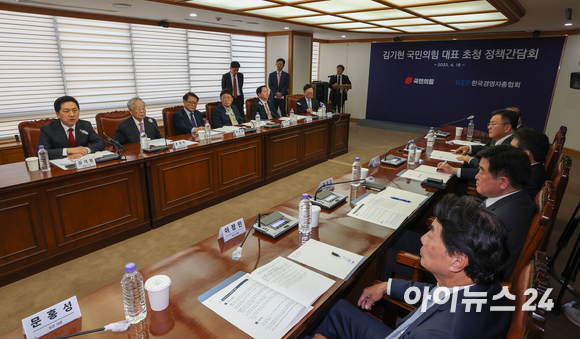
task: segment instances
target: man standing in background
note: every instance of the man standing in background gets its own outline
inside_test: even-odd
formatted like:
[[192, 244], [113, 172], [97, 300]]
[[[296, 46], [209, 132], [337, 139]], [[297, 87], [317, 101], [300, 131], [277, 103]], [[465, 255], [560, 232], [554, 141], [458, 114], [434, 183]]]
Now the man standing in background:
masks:
[[226, 73], [222, 77], [222, 90], [229, 90], [233, 96], [234, 99], [232, 105], [236, 106], [239, 112], [243, 115], [244, 109], [244, 100], [243, 89], [244, 77], [243, 73], [239, 73], [240, 64], [236, 61], [232, 61], [230, 65], [230, 72]]
[[329, 86], [331, 89], [330, 98], [331, 104], [331, 108], [333, 112], [338, 112], [343, 113], [343, 109], [344, 103], [347, 99], [347, 89], [335, 89], [333, 85], [342, 85], [351, 84], [349, 77], [343, 73], [346, 68], [342, 65], [338, 65], [336, 69], [337, 69], [337, 74], [330, 77]]
[[285, 98], [288, 94], [288, 90], [290, 82], [289, 74], [283, 71], [285, 65], [285, 61], [282, 57], [276, 60], [276, 68], [277, 70], [269, 74], [268, 82], [268, 86], [270, 90], [270, 95], [269, 100], [274, 104], [275, 112], [277, 112], [279, 107], [281, 113], [280, 115], [281, 117], [286, 116], [286, 103]]

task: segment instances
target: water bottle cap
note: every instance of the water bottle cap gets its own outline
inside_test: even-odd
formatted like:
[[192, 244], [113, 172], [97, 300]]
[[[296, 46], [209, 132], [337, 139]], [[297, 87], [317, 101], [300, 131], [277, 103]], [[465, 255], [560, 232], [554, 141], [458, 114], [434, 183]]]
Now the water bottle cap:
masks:
[[44, 149], [44, 147], [45, 146], [41, 145], [40, 144], [39, 149]]
[[136, 264], [134, 263], [129, 263], [125, 265], [125, 269], [126, 273], [130, 273], [135, 271], [136, 269]]
[[204, 122], [209, 123], [209, 120], [207, 120]]
[[303, 193], [302, 195], [302, 199], [309, 199], [309, 194], [307, 193]]
[[355, 161], [360, 161], [360, 158], [359, 157], [355, 157]]
[[434, 130], [434, 127], [431, 127], [430, 130]]
[[144, 129], [140, 129], [142, 130], [139, 132], [144, 133]]
[[470, 120], [470, 123], [473, 123], [473, 120]]

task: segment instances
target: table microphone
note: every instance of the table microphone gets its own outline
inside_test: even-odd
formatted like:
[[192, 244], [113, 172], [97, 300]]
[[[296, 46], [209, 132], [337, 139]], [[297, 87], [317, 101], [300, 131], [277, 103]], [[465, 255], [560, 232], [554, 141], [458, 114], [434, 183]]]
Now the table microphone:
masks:
[[453, 124], [454, 123], [466, 120], [470, 120], [474, 118], [474, 115], [470, 115], [470, 116], [447, 123], [441, 125], [436, 129], [438, 130], [442, 127]]
[[321, 190], [322, 188], [333, 185], [338, 184], [349, 183], [359, 181], [365, 181], [368, 179], [366, 178], [364, 179], [359, 179], [346, 181], [338, 182], [331, 183], [325, 184], [319, 187], [316, 192], [314, 197], [312, 198], [316, 201], [317, 199], [317, 195]]
[[169, 147], [167, 144], [167, 140], [164, 135], [159, 128], [152, 118], [148, 118], [148, 121], [152, 124], [153, 124], [156, 129], [157, 129], [162, 136], [164, 140], [165, 144], [165, 146], [155, 147], [149, 147], [149, 150], [152, 152], [158, 152], [160, 151], [169, 149]]
[[107, 138], [107, 141], [112, 145], [119, 151], [125, 151], [125, 149], [123, 145], [121, 144], [116, 140], [110, 137], [105, 133], [103, 131], [103, 135]]

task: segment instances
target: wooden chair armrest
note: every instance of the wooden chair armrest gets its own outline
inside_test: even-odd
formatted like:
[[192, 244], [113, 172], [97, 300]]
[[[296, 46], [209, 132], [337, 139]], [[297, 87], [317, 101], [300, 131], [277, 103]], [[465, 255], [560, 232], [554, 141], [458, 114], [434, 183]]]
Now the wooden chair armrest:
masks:
[[[383, 300], [394, 304], [400, 307], [409, 311], [412, 311], [418, 308], [417, 306], [412, 305], [399, 301], [393, 299], [389, 296], [385, 294], [383, 297]], [[382, 283], [382, 281], [376, 280], [375, 280], [371, 283], [374, 285]]]
[[397, 254], [396, 258], [396, 262], [407, 266], [426, 271], [420, 264], [419, 262], [420, 256], [408, 252], [402, 251], [401, 251]]
[[500, 282], [500, 284], [503, 288], [503, 286], [507, 286], [509, 288], [507, 289], [511, 291], [512, 283], [508, 282]]
[[435, 219], [435, 218], [436, 217], [432, 216], [426, 219], [426, 225], [429, 226], [432, 224]]

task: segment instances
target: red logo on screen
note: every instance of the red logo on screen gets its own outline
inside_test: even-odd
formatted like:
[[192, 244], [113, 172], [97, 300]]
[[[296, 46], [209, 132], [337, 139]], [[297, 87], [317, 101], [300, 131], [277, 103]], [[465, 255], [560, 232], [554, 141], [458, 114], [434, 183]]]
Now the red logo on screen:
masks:
[[405, 81], [405, 84], [411, 84], [413, 82], [413, 78], [411, 77], [407, 77]]

